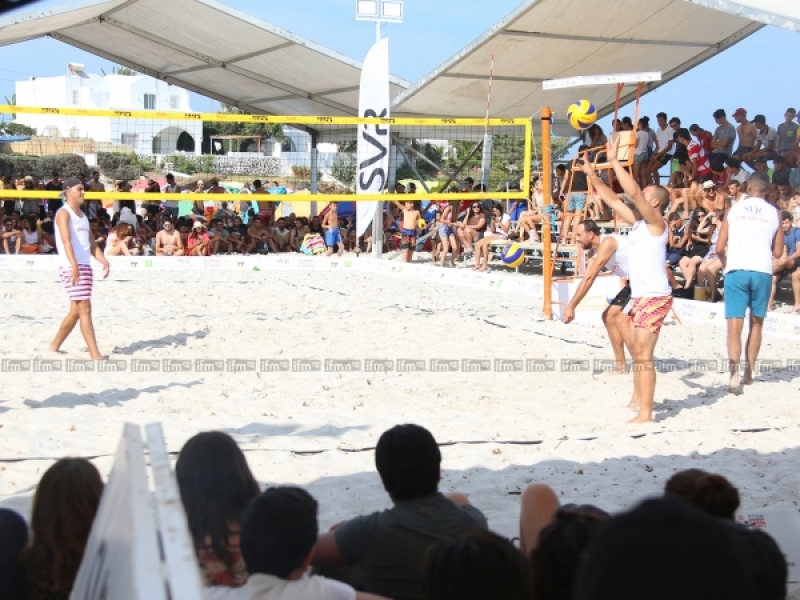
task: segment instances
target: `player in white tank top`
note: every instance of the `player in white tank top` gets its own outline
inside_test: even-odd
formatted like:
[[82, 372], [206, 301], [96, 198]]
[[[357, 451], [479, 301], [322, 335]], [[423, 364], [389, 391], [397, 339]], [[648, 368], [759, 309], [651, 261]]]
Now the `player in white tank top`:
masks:
[[595, 256], [590, 267], [586, 271], [574, 295], [564, 310], [563, 321], [566, 325], [573, 321], [576, 308], [588, 292], [602, 269], [607, 268], [612, 274], [620, 277], [626, 281], [624, 286], [602, 314], [602, 319], [607, 331], [615, 358], [614, 373], [626, 373], [623, 329], [629, 327], [629, 318], [623, 311], [630, 298], [630, 289], [626, 282], [629, 274], [628, 245], [627, 237], [618, 234], [602, 235], [596, 223], [590, 220], [580, 222], [576, 228], [576, 241], [585, 250], [595, 250]]
[[105, 360], [97, 346], [91, 314], [91, 303], [92, 279], [91, 258], [93, 257], [103, 265], [104, 278], [108, 276], [110, 264], [96, 245], [90, 230], [88, 219], [80, 208], [84, 201], [84, 186], [79, 178], [70, 178], [64, 184], [65, 204], [56, 212], [54, 231], [59, 263], [59, 275], [70, 300], [70, 311], [62, 322], [56, 335], [49, 347], [50, 352], [59, 352], [63, 343], [79, 321], [91, 358], [95, 360]]
[[[772, 288], [773, 258], [779, 258], [783, 252], [784, 239], [778, 209], [763, 200], [770, 187], [769, 177], [763, 173], [754, 173], [747, 182], [749, 195], [738, 202], [730, 209], [721, 227], [716, 247], [717, 253], [725, 266], [725, 309], [728, 332], [727, 341], [730, 370], [729, 392], [739, 395], [742, 384], [752, 384], [756, 364], [761, 342], [761, 334]], [[744, 318], [748, 310], [750, 318], [745, 357], [747, 362], [743, 380], [739, 374], [742, 346], [741, 337], [744, 325]]]
[[662, 213], [669, 200], [669, 192], [660, 186], [648, 186], [643, 191], [618, 160], [619, 141], [610, 140], [607, 146], [607, 154], [614, 172], [625, 193], [631, 198], [640, 217], [618, 197], [616, 193], [601, 180], [587, 160], [584, 169], [591, 187], [595, 189], [607, 205], [614, 210], [617, 218], [634, 226], [629, 236], [627, 251], [632, 299], [630, 314], [630, 323], [624, 333], [624, 341], [634, 361], [634, 391], [628, 407], [639, 413], [629, 422], [640, 423], [652, 421], [652, 408], [654, 397], [656, 376], [653, 359], [655, 346], [664, 320], [672, 306], [671, 288], [666, 275], [665, 259], [668, 229]]

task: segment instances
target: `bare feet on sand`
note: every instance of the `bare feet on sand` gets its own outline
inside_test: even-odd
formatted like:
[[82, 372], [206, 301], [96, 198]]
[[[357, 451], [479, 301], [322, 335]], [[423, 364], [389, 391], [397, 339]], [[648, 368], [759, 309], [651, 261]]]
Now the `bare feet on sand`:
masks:
[[631, 424], [636, 424], [653, 422], [652, 416], [639, 414], [632, 419], [627, 422]]
[[738, 395], [742, 393], [741, 387], [741, 383], [740, 378], [738, 374], [735, 374], [730, 377], [728, 389], [728, 392], [733, 394]]

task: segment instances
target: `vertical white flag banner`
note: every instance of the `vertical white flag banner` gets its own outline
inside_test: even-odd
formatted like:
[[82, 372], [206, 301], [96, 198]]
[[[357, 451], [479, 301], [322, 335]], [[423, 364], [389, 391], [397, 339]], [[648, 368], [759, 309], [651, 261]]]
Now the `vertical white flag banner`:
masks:
[[[358, 126], [356, 194], [381, 193], [387, 183], [389, 163], [390, 133], [388, 126], [371, 124]], [[360, 81], [359, 116], [388, 118], [390, 107], [389, 78], [389, 56], [388, 39], [380, 39], [370, 50], [364, 62]], [[357, 202], [356, 213], [357, 218], [356, 222], [357, 236], [363, 235], [375, 216], [377, 202]]]

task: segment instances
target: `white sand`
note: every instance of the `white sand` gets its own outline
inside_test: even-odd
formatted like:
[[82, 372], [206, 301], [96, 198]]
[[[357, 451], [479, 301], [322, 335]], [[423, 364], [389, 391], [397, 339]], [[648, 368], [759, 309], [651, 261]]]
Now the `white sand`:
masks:
[[[294, 483], [306, 486], [320, 500], [322, 525], [389, 505], [374, 469], [372, 448], [383, 430], [402, 421], [427, 426], [440, 442], [456, 444], [443, 447], [443, 489], [464, 491], [488, 517], [492, 528], [511, 536], [517, 529], [519, 491], [531, 481], [549, 482], [567, 501], [592, 502], [611, 511], [627, 507], [642, 497], [658, 493], [674, 471], [693, 466], [725, 474], [739, 487], [745, 508], [797, 506], [800, 483], [798, 373], [781, 372], [764, 378], [738, 397], [725, 394], [726, 375], [683, 372], [658, 375], [656, 424], [627, 426], [631, 378], [577, 373], [150, 373], [0, 373], [0, 503], [28, 514], [35, 483], [54, 458], [70, 455], [91, 456], [107, 476], [123, 422], [162, 421], [170, 451], [176, 451], [195, 432], [211, 429], [227, 430], [239, 441], [258, 480], [265, 485]], [[95, 284], [95, 319], [101, 349], [115, 358], [395, 358], [544, 358], [609, 359], [611, 355], [602, 329], [532, 321], [531, 315], [540, 309], [540, 302], [521, 296], [359, 273], [289, 271], [261, 272], [198, 271], [194, 272], [116, 272], [109, 281]], [[1, 272], [4, 321], [0, 331], [0, 359], [41, 356], [66, 309], [66, 298], [53, 272]], [[665, 328], [657, 352], [659, 358], [724, 358], [725, 330], [688, 323]], [[796, 341], [766, 337], [763, 358], [800, 358]], [[78, 331], [66, 342], [64, 359], [88, 357]]]

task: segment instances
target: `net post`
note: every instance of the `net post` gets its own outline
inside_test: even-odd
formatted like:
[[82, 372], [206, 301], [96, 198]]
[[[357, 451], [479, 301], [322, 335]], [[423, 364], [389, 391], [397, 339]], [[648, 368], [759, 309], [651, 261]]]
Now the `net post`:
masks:
[[[311, 149], [310, 166], [311, 170], [310, 177], [310, 191], [312, 195], [318, 194], [318, 183], [317, 179], [318, 165], [318, 150], [317, 145], [319, 136], [317, 131], [311, 131]], [[317, 201], [311, 201], [310, 212], [312, 217], [318, 215], [317, 205]]]
[[487, 130], [484, 135], [484, 139], [482, 151], [481, 170], [482, 177], [481, 183], [485, 188], [488, 193], [489, 189], [489, 180], [491, 168], [491, 164], [493, 144], [493, 136]]
[[[551, 137], [551, 126], [552, 114], [549, 107], [544, 107], [541, 112], [542, 167], [542, 178], [544, 194], [544, 206], [549, 207], [552, 202], [552, 180]], [[550, 212], [545, 210], [546, 218], [542, 221], [543, 255], [544, 298], [542, 312], [547, 320], [552, 320], [552, 283], [553, 261], [551, 253], [551, 225]]]

